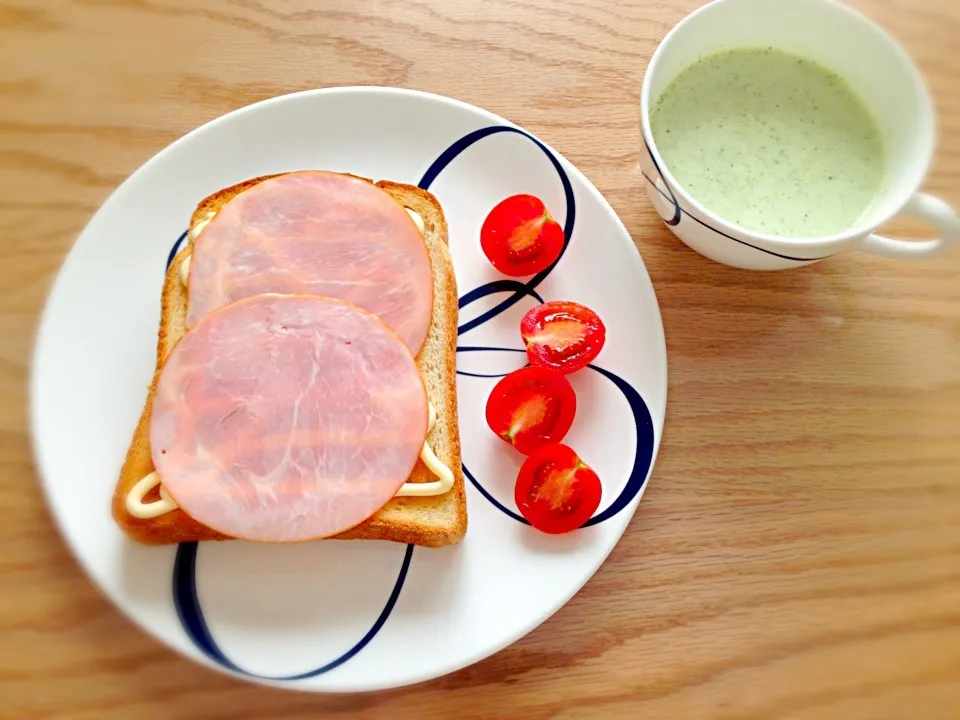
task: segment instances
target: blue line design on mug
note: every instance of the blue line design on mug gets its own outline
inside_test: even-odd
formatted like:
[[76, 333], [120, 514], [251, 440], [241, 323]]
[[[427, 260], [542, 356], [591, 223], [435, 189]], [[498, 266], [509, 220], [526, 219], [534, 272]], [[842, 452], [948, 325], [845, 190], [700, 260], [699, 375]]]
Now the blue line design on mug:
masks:
[[[348, 651], [319, 668], [295, 675], [276, 677], [260, 675], [244, 670], [226, 656], [216, 643], [206, 623], [196, 589], [196, 570], [199, 545], [196, 541], [178, 545], [173, 574], [173, 591], [175, 608], [183, 630], [206, 657], [229, 670], [251, 677], [276, 681], [295, 681], [318, 676], [336, 668], [353, 658], [376, 636], [388, 619], [401, 593], [412, 560], [414, 545], [408, 545], [393, 589], [383, 610], [367, 633]], [[563, 187], [566, 203], [563, 246], [558, 260], [526, 282], [509, 279], [493, 281], [472, 290], [459, 299], [458, 308], [462, 309], [479, 300], [498, 293], [511, 293], [508, 298], [458, 328], [458, 336], [493, 319], [525, 297], [531, 297], [541, 303], [545, 300], [535, 290], [562, 259], [572, 236], [576, 212], [576, 202], [571, 182], [556, 156], [538, 139], [518, 128], [510, 126], [490, 126], [470, 133], [454, 143], [437, 158], [424, 174], [418, 186], [426, 190], [449, 164], [466, 149], [483, 138], [502, 132], [516, 133], [529, 139], [543, 151], [557, 172]], [[613, 382], [624, 395], [630, 405], [637, 428], [637, 448], [633, 468], [625, 488], [609, 507], [585, 523], [584, 527], [597, 524], [612, 517], [628, 506], [642, 489], [653, 458], [654, 432], [651, 415], [639, 393], [627, 382], [605, 369], [592, 365], [590, 369], [601, 374]], [[528, 521], [501, 504], [487, 492], [464, 464], [463, 472], [482, 495], [505, 514], [523, 523]], [[525, 352], [514, 348], [458, 347], [457, 352]], [[174, 244], [166, 261], [168, 268], [189, 233], [184, 231]], [[458, 375], [482, 378], [502, 377], [504, 374], [482, 374], [457, 370]]]
[[682, 215], [682, 210], [676, 197], [663, 175], [662, 171], [648, 144], [644, 140], [646, 149], [663, 185], [666, 189], [668, 194], [664, 193], [657, 184], [644, 171], [643, 174], [645, 178], [658, 192], [665, 199], [672, 204], [674, 210], [674, 214], [672, 218], [668, 220], [664, 218], [664, 222], [670, 226], [675, 226], [680, 223]]
[[690, 213], [682, 210], [672, 190], [666, 181], [649, 145], [644, 141], [646, 150], [660, 177], [660, 180], [667, 192], [665, 193], [653, 179], [643, 172], [643, 176], [660, 195], [674, 207], [674, 216], [669, 220], [663, 219], [668, 226], [677, 226], [684, 215], [704, 227], [722, 236], [753, 249], [784, 259], [801, 262], [811, 262], [825, 259], [833, 256], [833, 254], [810, 258], [800, 258], [779, 253], [757, 246], [733, 236], [713, 226]]

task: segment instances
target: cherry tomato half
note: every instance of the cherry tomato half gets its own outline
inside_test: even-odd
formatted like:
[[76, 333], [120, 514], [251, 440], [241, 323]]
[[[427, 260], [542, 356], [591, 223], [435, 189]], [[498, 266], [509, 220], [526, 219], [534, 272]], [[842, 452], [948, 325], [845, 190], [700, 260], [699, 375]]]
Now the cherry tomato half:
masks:
[[599, 505], [602, 493], [602, 487], [598, 475], [569, 447], [560, 443], [544, 446], [528, 457], [521, 467], [515, 488], [515, 501], [522, 515], [537, 529], [549, 534], [561, 534], [577, 529], [593, 516]]
[[561, 441], [572, 425], [576, 410], [576, 396], [572, 387], [563, 375], [554, 371], [536, 367], [527, 367], [515, 371], [501, 379], [491, 392], [486, 405], [486, 420], [493, 432], [524, 454], [529, 454], [541, 446]]
[[495, 268], [506, 275], [516, 277], [534, 274], [549, 267], [559, 256], [563, 247], [564, 237], [562, 228], [551, 216], [541, 200], [531, 195], [516, 195], [507, 198], [496, 205], [487, 216], [481, 228], [481, 246], [485, 254]]
[[573, 372], [587, 365], [595, 359], [605, 343], [605, 326], [594, 311], [578, 303], [563, 301], [550, 301], [533, 308], [522, 317], [520, 327], [530, 364], [556, 370], [565, 374]]

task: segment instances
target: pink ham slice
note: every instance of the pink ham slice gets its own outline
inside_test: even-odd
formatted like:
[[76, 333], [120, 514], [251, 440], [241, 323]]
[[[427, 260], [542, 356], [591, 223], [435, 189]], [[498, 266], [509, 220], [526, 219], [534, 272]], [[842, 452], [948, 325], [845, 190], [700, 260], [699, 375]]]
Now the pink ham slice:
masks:
[[410, 352], [401, 340], [375, 317], [344, 302], [312, 296], [261, 295], [230, 304], [200, 320], [179, 340], [161, 371], [154, 397], [150, 433], [153, 461], [166, 490], [186, 513], [206, 526], [233, 537], [266, 542], [291, 542], [330, 536], [360, 524], [390, 500], [409, 477], [427, 433], [428, 407], [423, 382]]
[[336, 173], [307, 171], [287, 174], [261, 182], [228, 201], [196, 238], [190, 267], [187, 324], [188, 328], [212, 311], [235, 300], [264, 293], [319, 295], [345, 300], [378, 316], [398, 334], [415, 356], [426, 339], [432, 312], [432, 269], [423, 238], [407, 212], [384, 191], [364, 181]]

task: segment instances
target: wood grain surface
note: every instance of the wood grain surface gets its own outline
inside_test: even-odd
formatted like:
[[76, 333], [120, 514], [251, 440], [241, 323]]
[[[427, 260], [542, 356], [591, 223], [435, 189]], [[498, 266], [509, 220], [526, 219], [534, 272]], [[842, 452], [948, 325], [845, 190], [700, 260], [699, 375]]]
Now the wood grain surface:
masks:
[[[0, 716], [7, 718], [593, 718], [851, 718], [928, 720], [960, 718], [960, 251], [934, 262], [894, 262], [854, 252], [799, 271], [760, 275], [726, 268], [692, 253], [665, 230], [643, 194], [638, 163], [638, 96], [646, 61], [669, 28], [700, 3], [696, 0], [207, 0], [0, 0]], [[299, 89], [346, 84], [388, 84], [442, 93], [485, 107], [541, 135], [581, 169], [610, 201], [637, 242], [659, 297], [668, 345], [670, 382], [665, 435], [649, 489], [623, 539], [590, 583], [552, 619], [509, 649], [456, 674], [415, 687], [369, 695], [313, 696], [246, 685], [189, 663], [134, 628], [98, 594], [65, 548], [40, 498], [29, 446], [26, 385], [35, 324], [53, 276], [79, 231], [112, 189], [153, 154], [197, 125], [248, 103]], [[926, 188], [960, 206], [960, 6], [957, 0], [860, 0], [852, 3], [898, 36], [925, 72], [938, 104], [940, 145]], [[897, 229], [919, 237], [925, 229], [902, 224]]]

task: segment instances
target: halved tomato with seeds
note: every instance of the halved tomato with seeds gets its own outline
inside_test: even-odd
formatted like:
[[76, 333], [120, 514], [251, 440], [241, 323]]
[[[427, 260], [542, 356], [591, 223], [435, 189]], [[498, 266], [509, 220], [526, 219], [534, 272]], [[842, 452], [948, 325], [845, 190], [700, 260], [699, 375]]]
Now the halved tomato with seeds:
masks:
[[554, 371], [536, 367], [527, 367], [512, 372], [499, 381], [489, 396], [486, 407], [486, 419], [489, 426], [498, 436], [524, 454], [529, 454], [541, 446], [561, 441], [572, 425], [576, 410], [576, 395], [572, 387], [563, 375]]
[[580, 527], [591, 518], [599, 506], [602, 493], [602, 486], [598, 476], [570, 447], [560, 443], [544, 446], [528, 457], [521, 467], [515, 488], [515, 501], [519, 510], [532, 526], [546, 533], [557, 534], [569, 532]]
[[523, 316], [520, 327], [530, 363], [567, 374], [586, 366], [596, 358], [605, 343], [605, 326], [594, 311], [580, 304], [567, 301], [550, 301], [534, 307]]
[[517, 277], [535, 274], [549, 267], [559, 256], [563, 248], [564, 236], [562, 228], [552, 217], [541, 200], [533, 195], [522, 194], [508, 197], [496, 205], [486, 218], [481, 229], [481, 246], [485, 254], [495, 268], [506, 275]]

